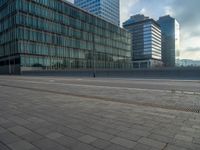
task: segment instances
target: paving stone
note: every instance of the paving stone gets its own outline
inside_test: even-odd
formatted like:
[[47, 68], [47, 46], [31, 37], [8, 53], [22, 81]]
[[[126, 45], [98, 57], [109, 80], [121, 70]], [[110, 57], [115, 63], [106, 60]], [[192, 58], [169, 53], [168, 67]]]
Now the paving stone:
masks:
[[179, 134], [175, 136], [175, 140], [180, 140], [188, 142], [192, 142], [193, 138], [188, 136], [183, 135], [179, 135]]
[[200, 138], [194, 138], [193, 141], [193, 143], [198, 144], [200, 145]]
[[53, 140], [60, 144], [65, 146], [69, 148], [73, 146], [73, 145], [77, 145], [75, 144], [79, 142], [79, 141], [74, 139], [74, 138], [69, 137], [65, 136], [63, 136], [61, 137]]
[[17, 141], [22, 140], [20, 138], [13, 134], [9, 132], [3, 132], [5, 133], [1, 133], [0, 136], [0, 141], [6, 144], [12, 143]]
[[145, 137], [151, 134], [149, 133], [151, 132], [145, 131], [144, 131], [136, 129], [131, 129], [129, 132], [136, 135]]
[[52, 132], [54, 133], [50, 133], [45, 136], [49, 138], [52, 139], [56, 139], [62, 137], [63, 135], [57, 132]]
[[106, 133], [91, 129], [88, 128], [84, 130], [84, 132], [97, 138], [99, 138], [105, 140], [109, 140], [113, 138], [113, 135], [108, 134]]
[[104, 149], [107, 150], [131, 150], [129, 149], [121, 146], [119, 145], [113, 144]]
[[76, 143], [73, 145], [72, 145], [70, 149], [75, 150], [98, 150], [98, 149], [94, 147], [87, 144], [81, 143], [82, 142], [78, 142]]
[[146, 138], [141, 138], [138, 142], [143, 144], [151, 146], [157, 148], [161, 149], [165, 147], [166, 145], [166, 143], [160, 142], [152, 139]]
[[187, 149], [192, 150], [199, 150], [200, 149], [200, 145], [189, 142], [188, 142], [181, 140], [175, 140], [172, 144], [175, 146]]
[[75, 138], [79, 138], [84, 135], [84, 134], [80, 132], [69, 128], [65, 128], [62, 132], [62, 134], [67, 135], [65, 136], [69, 136]]
[[150, 148], [151, 147], [143, 144], [138, 143], [138, 145], [137, 143], [133, 149], [134, 150], [149, 150]]
[[1, 117], [0, 118], [0, 125], [3, 124], [7, 123], [8, 122], [10, 121], [6, 119], [5, 119]]
[[39, 150], [41, 149], [35, 147], [30, 150]]
[[7, 145], [0, 142], [0, 150], [10, 150], [10, 149]]
[[29, 142], [32, 142], [37, 141], [44, 138], [44, 137], [38, 134], [31, 132], [33, 133], [24, 134], [26, 135], [21, 136], [23, 139]]
[[35, 123], [31, 123], [33, 122], [25, 124], [23, 126], [28, 129], [30, 130], [34, 130], [35, 131], [41, 128], [41, 124]]
[[33, 145], [25, 141], [21, 140], [22, 141], [18, 141], [14, 143], [10, 144], [7, 145], [13, 150], [31, 150], [35, 148]]
[[0, 133], [3, 133], [7, 131], [7, 130], [1, 127], [0, 128]]
[[[152, 130], [151, 124], [149, 128], [149, 125], [145, 124], [144, 125], [144, 120], [145, 122], [146, 118], [140, 118], [140, 121], [132, 126], [131, 125], [131, 129], [141, 131], [147, 131], [147, 132], [151, 130]], [[156, 125], [152, 126], [155, 127], [155, 126]], [[154, 123], [155, 125], [155, 122]], [[130, 131], [130, 128], [129, 129]]]
[[54, 129], [50, 128], [43, 128], [42, 126], [42, 128], [35, 130], [35, 132], [41, 135], [46, 136], [48, 134], [52, 133], [52, 130]]
[[195, 132], [197, 131], [195, 129], [186, 127], [182, 127], [181, 130], [188, 132], [196, 133]]
[[169, 131], [165, 129], [165, 130], [162, 129], [161, 131], [161, 129], [157, 127], [157, 128], [151, 131], [151, 133], [152, 133], [163, 136], [170, 138], [175, 138], [173, 137], [177, 134], [175, 132]]
[[187, 149], [180, 147], [172, 145], [166, 145], [168, 146], [164, 149], [167, 150], [187, 150]]
[[31, 131], [21, 126], [17, 126], [13, 127], [8, 129], [8, 130], [19, 136], [21, 136], [31, 133]]
[[180, 135], [193, 138], [199, 138], [200, 136], [200, 132], [190, 132], [186, 131], [185, 131], [178, 132], [178, 135]]
[[30, 117], [27, 119], [29, 122], [36, 123], [44, 123], [46, 121], [42, 119], [37, 117]]
[[21, 118], [17, 116], [16, 116], [9, 117], [9, 120], [11, 120], [20, 125], [24, 125], [30, 123], [28, 121]]
[[33, 146], [34, 145], [40, 149], [43, 150], [67, 150], [67, 148], [51, 140], [47, 139], [42, 139], [44, 140], [41, 140], [33, 142]]
[[89, 135], [85, 135], [85, 136], [80, 137], [79, 140], [85, 143], [89, 143], [88, 144], [93, 142], [98, 139]]
[[194, 125], [192, 126], [195, 130], [196, 129], [200, 130], [200, 125]]
[[6, 129], [14, 127], [18, 126], [17, 125], [15, 122], [9, 121], [8, 122], [1, 124], [1, 128], [2, 127]]
[[110, 145], [111, 145], [111, 143], [105, 140], [99, 139], [96, 140], [90, 144], [93, 145], [95, 147], [96, 147], [100, 149], [104, 149]]
[[173, 138], [170, 138], [168, 137], [155, 134], [152, 134], [148, 136], [148, 138], [158, 141], [166, 143], [171, 143], [173, 140]]
[[133, 148], [136, 144], [137, 143], [123, 138], [117, 137], [114, 138], [110, 141], [115, 144], [118, 144], [124, 147], [129, 148]]

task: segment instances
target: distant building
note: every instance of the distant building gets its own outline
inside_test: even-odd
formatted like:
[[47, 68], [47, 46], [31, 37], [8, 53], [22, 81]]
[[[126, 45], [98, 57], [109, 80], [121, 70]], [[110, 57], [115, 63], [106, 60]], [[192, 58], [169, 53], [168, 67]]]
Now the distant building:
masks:
[[62, 0], [34, 0], [0, 0], [0, 7], [1, 13], [0, 18], [1, 21], [0, 26], [0, 73], [22, 73], [26, 71], [47, 71], [62, 70], [64, 71], [73, 69], [80, 70], [109, 69], [128, 69], [132, 67], [131, 58], [131, 34], [119, 27], [103, 19], [77, 7], [70, 3]]
[[101, 17], [114, 24], [119, 26], [120, 24], [120, 4], [119, 0], [74, 0], [74, 4], [96, 15]]
[[157, 22], [150, 18], [139, 14], [140, 15], [131, 16], [130, 19], [123, 23], [123, 27], [129, 32], [132, 34], [132, 57], [134, 68], [151, 68], [158, 67], [162, 66], [161, 55], [161, 32], [160, 27], [157, 23]]
[[177, 66], [182, 67], [200, 67], [200, 60], [196, 60], [182, 59], [177, 59], [176, 62], [177, 62]]
[[180, 29], [179, 24], [176, 19], [172, 18], [172, 17], [168, 15], [166, 16], [160, 17], [158, 21], [157, 21], [161, 28], [162, 34], [162, 58], [164, 65], [164, 66], [169, 67], [174, 67], [176, 64], [176, 59], [179, 59], [180, 53], [179, 49], [180, 47]]

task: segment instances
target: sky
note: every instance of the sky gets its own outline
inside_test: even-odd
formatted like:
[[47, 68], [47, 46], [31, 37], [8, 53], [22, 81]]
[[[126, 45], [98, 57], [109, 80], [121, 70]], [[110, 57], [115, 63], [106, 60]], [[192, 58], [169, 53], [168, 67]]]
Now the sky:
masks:
[[[160, 17], [158, 16], [168, 15], [168, 14], [175, 18], [176, 18], [180, 25], [181, 39], [180, 47], [181, 53], [181, 59], [187, 59], [200, 60], [200, 12], [199, 8], [200, 4], [200, 0], [120, 0], [120, 19], [121, 23], [122, 23], [128, 19], [132, 15], [138, 14], [140, 13], [150, 17], [156, 20]], [[69, 0], [67, 1], [73, 2], [73, 0]]]

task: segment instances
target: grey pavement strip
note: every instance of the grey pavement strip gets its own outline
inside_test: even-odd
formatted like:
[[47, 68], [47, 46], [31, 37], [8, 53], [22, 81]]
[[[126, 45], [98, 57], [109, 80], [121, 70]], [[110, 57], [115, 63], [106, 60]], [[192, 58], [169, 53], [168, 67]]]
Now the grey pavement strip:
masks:
[[122, 103], [132, 104], [142, 106], [154, 107], [168, 109], [173, 110], [184, 111], [189, 112], [200, 113], [200, 106], [196, 108], [191, 108], [187, 106], [186, 107], [182, 106], [184, 107], [169, 106], [166, 106], [159, 104], [144, 102], [138, 102], [134, 101], [133, 103], [133, 101], [129, 102], [127, 101], [123, 101], [120, 99], [112, 98], [97, 96], [90, 96], [82, 94], [77, 94], [65, 92], [55, 91], [54, 90], [40, 89], [31, 87], [27, 87], [11, 85], [4, 84], [0, 84], [0, 86], [6, 87], [10, 87], [23, 89], [30, 90], [39, 91], [57, 94], [73, 96], [82, 98], [99, 99], [97, 100], [112, 101]]

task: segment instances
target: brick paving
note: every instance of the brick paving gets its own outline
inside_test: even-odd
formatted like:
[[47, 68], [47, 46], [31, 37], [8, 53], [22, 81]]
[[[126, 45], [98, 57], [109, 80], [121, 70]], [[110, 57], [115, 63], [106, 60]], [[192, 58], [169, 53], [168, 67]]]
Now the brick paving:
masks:
[[[4, 86], [0, 84], [0, 150], [200, 150], [200, 114], [196, 113], [138, 105], [127, 103], [111, 101], [106, 101], [98, 99], [72, 96], [65, 94], [40, 91]], [[45, 88], [50, 88], [58, 92], [61, 88], [56, 88], [47, 84]], [[38, 89], [45, 86], [41, 84], [41, 85]], [[84, 90], [88, 90], [86, 85]], [[132, 98], [136, 98], [133, 93]], [[10, 85], [12, 83], [4, 82]]]

